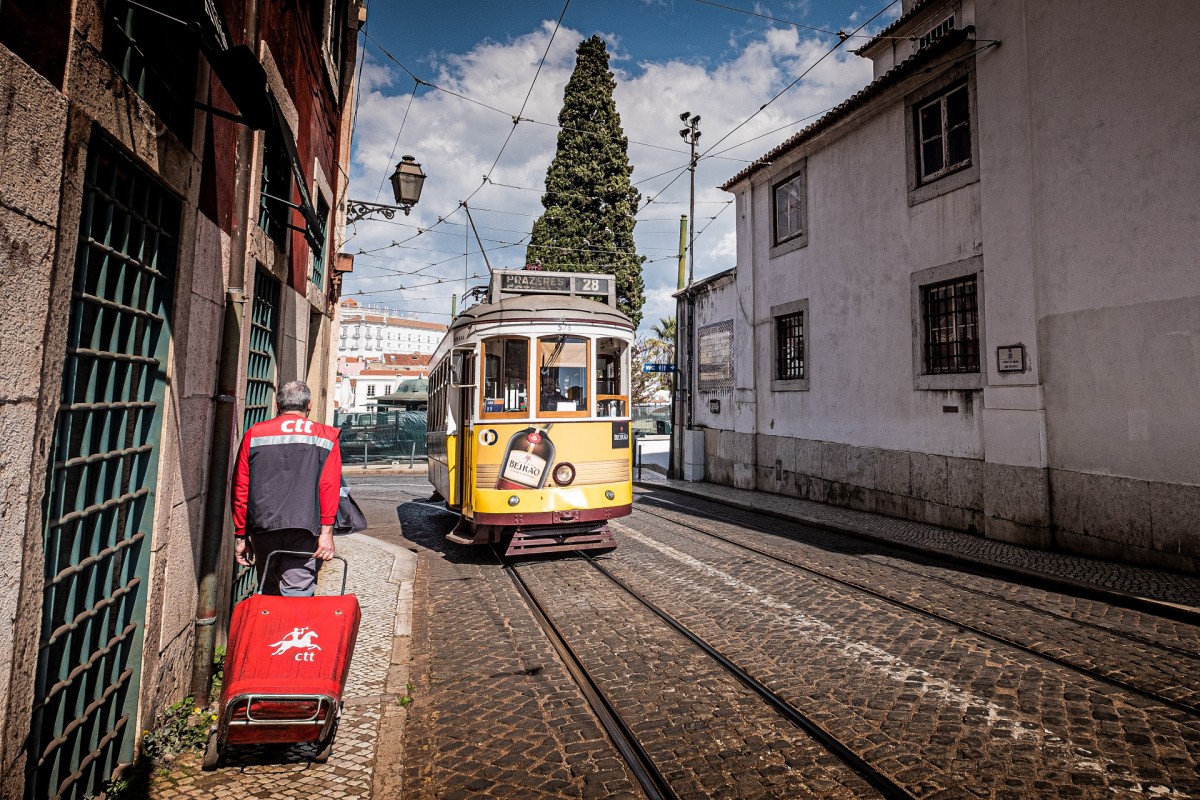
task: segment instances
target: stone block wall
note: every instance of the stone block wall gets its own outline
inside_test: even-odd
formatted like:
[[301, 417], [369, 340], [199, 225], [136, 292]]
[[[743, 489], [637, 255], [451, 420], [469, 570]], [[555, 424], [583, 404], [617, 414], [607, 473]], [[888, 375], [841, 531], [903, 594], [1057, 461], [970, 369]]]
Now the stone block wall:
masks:
[[[1151, 482], [1061, 470], [1005, 465], [975, 459], [715, 429], [705, 429], [705, 480], [941, 526], [1015, 544], [1189, 572], [1200, 572], [1200, 486]], [[751, 463], [754, 485], [746, 487], [740, 477]]]

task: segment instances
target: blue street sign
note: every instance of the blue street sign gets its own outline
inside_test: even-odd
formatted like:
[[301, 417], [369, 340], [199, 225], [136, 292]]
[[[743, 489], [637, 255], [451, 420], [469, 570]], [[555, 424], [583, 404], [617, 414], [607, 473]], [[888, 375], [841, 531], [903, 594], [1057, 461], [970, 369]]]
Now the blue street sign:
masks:
[[676, 371], [676, 367], [674, 364], [666, 363], [645, 363], [643, 366], [643, 372], [648, 373], [668, 373]]

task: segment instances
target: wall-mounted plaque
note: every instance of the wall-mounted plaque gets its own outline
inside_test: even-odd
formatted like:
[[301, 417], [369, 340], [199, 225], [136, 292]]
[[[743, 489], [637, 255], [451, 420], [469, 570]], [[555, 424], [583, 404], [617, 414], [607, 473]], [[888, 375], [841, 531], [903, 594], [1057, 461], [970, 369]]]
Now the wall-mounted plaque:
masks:
[[997, 370], [1002, 373], [1025, 372], [1025, 347], [1022, 343], [1014, 345], [1002, 346], [997, 346]]

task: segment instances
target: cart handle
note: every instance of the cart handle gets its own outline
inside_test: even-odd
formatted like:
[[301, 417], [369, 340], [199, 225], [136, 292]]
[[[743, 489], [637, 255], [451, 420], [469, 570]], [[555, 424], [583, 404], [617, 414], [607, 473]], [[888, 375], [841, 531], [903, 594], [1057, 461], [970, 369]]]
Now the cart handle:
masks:
[[[308, 558], [314, 558], [313, 554], [305, 551], [283, 550], [276, 550], [269, 553], [264, 564], [263, 574], [264, 578], [268, 573], [272, 557], [279, 554], [302, 556]], [[343, 565], [342, 582], [340, 594], [344, 595], [346, 587], [347, 577], [348, 563], [344, 557], [334, 555], [330, 560], [336, 560], [341, 561]], [[256, 591], [257, 595], [262, 593], [261, 583]]]

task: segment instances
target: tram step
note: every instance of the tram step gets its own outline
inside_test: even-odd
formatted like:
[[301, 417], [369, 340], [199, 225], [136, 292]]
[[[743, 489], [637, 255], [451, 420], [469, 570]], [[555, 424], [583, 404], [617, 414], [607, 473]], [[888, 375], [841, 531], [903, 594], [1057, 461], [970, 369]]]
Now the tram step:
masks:
[[616, 547], [615, 538], [610, 528], [606, 525], [599, 528], [583, 531], [564, 529], [518, 530], [513, 536], [505, 553], [506, 557], [523, 554], [604, 549], [612, 549]]

